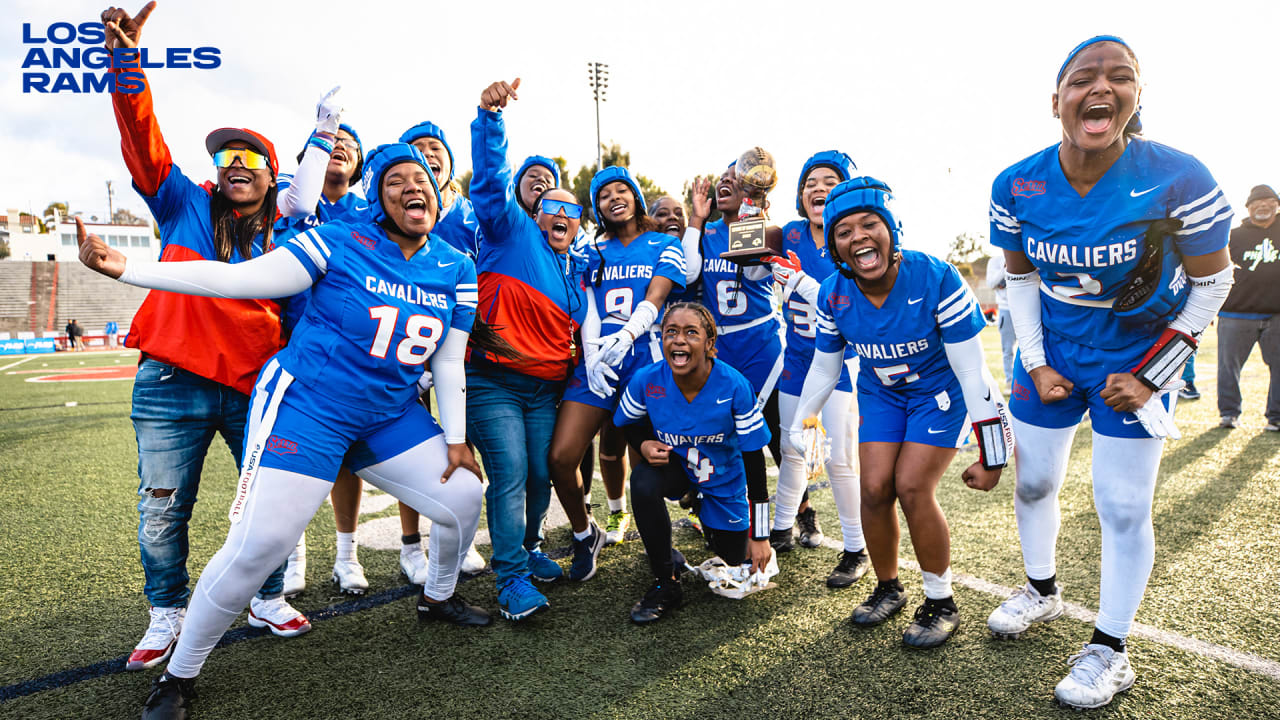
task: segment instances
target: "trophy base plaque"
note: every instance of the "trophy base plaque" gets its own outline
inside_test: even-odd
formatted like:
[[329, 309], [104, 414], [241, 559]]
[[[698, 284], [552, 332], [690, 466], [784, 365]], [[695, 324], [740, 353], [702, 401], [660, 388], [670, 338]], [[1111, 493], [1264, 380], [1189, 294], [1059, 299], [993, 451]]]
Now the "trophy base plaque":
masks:
[[779, 254], [780, 248], [771, 247], [767, 237], [766, 220], [761, 217], [757, 217], [728, 224], [729, 237], [728, 242], [728, 250], [720, 254], [721, 258], [743, 266], [761, 265], [763, 257]]

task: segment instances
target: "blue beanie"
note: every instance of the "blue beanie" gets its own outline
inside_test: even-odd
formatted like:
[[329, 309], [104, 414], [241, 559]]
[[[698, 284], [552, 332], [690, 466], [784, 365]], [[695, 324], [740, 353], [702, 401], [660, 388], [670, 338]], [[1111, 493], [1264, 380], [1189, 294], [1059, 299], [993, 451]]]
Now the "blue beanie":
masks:
[[847, 277], [853, 277], [853, 269], [839, 257], [832, 244], [831, 233], [841, 218], [860, 212], [873, 212], [880, 216], [888, 228], [891, 236], [891, 254], [900, 251], [902, 227], [890, 209], [892, 192], [888, 185], [870, 176], [860, 176], [840, 183], [828, 193], [823, 212], [824, 240], [831, 250], [829, 255], [838, 270]]
[[433, 189], [436, 203], [436, 217], [438, 221], [442, 206], [442, 201], [436, 179], [422, 153], [414, 146], [404, 143], [383, 144], [374, 149], [366, 159], [363, 180], [364, 195], [368, 203], [369, 221], [379, 223], [388, 216], [382, 206], [381, 189], [381, 182], [387, 170], [396, 165], [407, 162], [415, 163], [424, 169]]
[[444, 145], [450, 161], [450, 172], [446, 182], [453, 181], [455, 164], [453, 154], [442, 129], [430, 121], [424, 121], [406, 130], [397, 141], [401, 143], [412, 144], [414, 140], [425, 138], [434, 138]]
[[835, 172], [841, 181], [849, 180], [857, 169], [853, 160], [846, 154], [837, 150], [829, 150], [816, 153], [807, 160], [802, 167], [798, 183], [796, 205], [798, 214], [802, 217], [806, 216], [803, 208], [801, 195], [808, 175], [812, 170], [818, 167], [829, 167]]
[[626, 168], [619, 166], [611, 166], [599, 171], [593, 176], [590, 186], [590, 197], [592, 212], [597, 223], [601, 222], [597, 204], [597, 198], [599, 193], [604, 186], [612, 182], [619, 181], [624, 182], [632, 191], [636, 198], [638, 208], [642, 214], [647, 212], [645, 200], [636, 183]]

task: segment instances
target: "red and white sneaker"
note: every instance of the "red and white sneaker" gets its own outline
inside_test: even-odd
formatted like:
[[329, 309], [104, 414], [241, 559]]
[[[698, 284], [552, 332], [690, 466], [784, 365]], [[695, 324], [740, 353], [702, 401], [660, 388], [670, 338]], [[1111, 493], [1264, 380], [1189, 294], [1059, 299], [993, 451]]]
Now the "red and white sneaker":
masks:
[[250, 602], [247, 620], [250, 626], [260, 628], [267, 627], [275, 636], [292, 637], [311, 631], [312, 627], [308, 619], [300, 612], [291, 606], [283, 596], [267, 599], [262, 599], [255, 596]]
[[186, 608], [166, 608], [150, 607], [150, 625], [141, 640], [130, 655], [126, 663], [126, 670], [136, 671], [152, 667], [167, 659], [171, 654], [181, 631], [186, 612]]

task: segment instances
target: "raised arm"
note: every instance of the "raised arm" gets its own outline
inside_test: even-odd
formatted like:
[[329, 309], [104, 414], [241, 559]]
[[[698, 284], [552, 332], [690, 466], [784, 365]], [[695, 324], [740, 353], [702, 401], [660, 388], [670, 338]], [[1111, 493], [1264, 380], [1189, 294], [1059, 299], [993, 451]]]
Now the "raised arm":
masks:
[[326, 171], [340, 122], [341, 107], [336, 96], [341, 86], [336, 86], [321, 98], [317, 105], [316, 129], [310, 137], [298, 168], [293, 177], [281, 176], [277, 201], [278, 210], [284, 216], [294, 218], [304, 218], [315, 212], [323, 190]]
[[508, 144], [502, 110], [509, 101], [515, 100], [520, 81], [517, 77], [512, 83], [496, 82], [487, 87], [482, 93], [476, 119], [471, 124], [473, 176], [470, 187], [470, 198], [485, 242], [502, 243], [512, 236], [518, 225], [530, 220], [517, 201], [513, 181], [514, 172], [507, 160]]
[[[113, 109], [120, 132], [122, 153], [134, 183], [144, 195], [155, 196], [172, 166], [172, 159], [154, 114], [150, 83], [144, 81], [142, 90], [137, 93], [116, 92], [111, 94]], [[133, 17], [122, 9], [113, 7], [103, 12], [101, 18], [106, 30], [106, 47], [109, 52], [117, 48], [137, 48], [142, 28], [157, 4], [152, 0]], [[131, 72], [142, 74], [141, 68], [130, 68]], [[110, 70], [115, 73], [122, 72], [122, 68], [114, 67]]]

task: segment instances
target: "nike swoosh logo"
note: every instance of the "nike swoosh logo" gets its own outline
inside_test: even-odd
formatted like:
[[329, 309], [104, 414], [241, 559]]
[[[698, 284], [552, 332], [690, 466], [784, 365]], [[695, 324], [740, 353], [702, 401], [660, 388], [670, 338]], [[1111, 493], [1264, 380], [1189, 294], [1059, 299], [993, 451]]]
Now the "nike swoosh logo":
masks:
[[919, 298], [913, 299], [908, 299], [907, 303], [910, 305], [911, 304], [917, 304], [923, 301], [923, 297]]
[[729, 398], [717, 399], [716, 404], [723, 404], [730, 401], [732, 399], [730, 396]]
[[447, 264], [437, 261], [438, 267], [440, 268], [444, 268], [449, 267], [457, 263], [453, 262]]
[[1153, 191], [1160, 187], [1159, 185], [1150, 188], [1146, 190], [1140, 192], [1135, 189], [1131, 190], [1130, 196], [1135, 198], [1144, 195]]
[[930, 427], [930, 428], [926, 429], [929, 434], [941, 434], [947, 432], [947, 430], [943, 429], [945, 430], [936, 431]]
[[991, 399], [991, 394], [989, 388], [988, 390], [985, 397], [984, 396], [984, 401], [990, 401]]
[[1123, 425], [1127, 425], [1134, 424], [1140, 421], [1136, 418], [1130, 419], [1126, 418], [1122, 420]]

